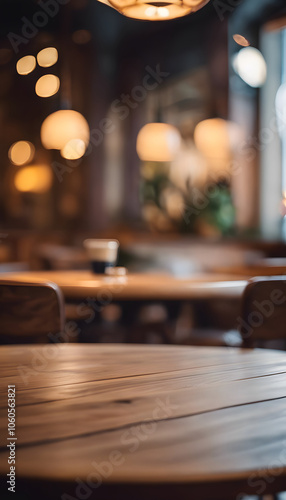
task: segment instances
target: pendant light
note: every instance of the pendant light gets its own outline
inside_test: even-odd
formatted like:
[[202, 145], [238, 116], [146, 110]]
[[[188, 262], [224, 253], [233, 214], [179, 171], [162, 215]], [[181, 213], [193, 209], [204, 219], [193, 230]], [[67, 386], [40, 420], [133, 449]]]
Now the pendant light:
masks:
[[[51, 149], [64, 150], [67, 145], [70, 141], [78, 140], [83, 142], [87, 146], [89, 139], [89, 127], [87, 121], [80, 113], [73, 110], [68, 109], [66, 110], [59, 110], [49, 115], [44, 121], [41, 128], [41, 139], [43, 146], [47, 149]], [[83, 153], [84, 155], [85, 149]]]
[[[72, 109], [71, 108], [72, 97], [71, 88], [71, 78], [68, 63], [68, 47], [63, 47], [61, 87], [60, 102], [60, 110], [56, 111], [48, 116], [43, 122], [41, 128], [41, 139], [43, 146], [47, 149], [55, 149], [60, 151], [62, 157], [68, 159], [78, 159], [83, 156], [89, 143], [90, 133], [88, 123], [82, 114]], [[46, 56], [51, 54], [51, 50], [40, 53], [42, 64], [47, 64]], [[66, 15], [63, 32], [67, 35], [69, 23]], [[53, 56], [58, 55], [54, 51]], [[66, 35], [65, 39], [69, 39]]]
[[134, 19], [152, 21], [158, 21], [169, 20], [185, 16], [186, 15], [195, 12], [207, 4], [211, 0], [156, 0], [152, 1], [148, 0], [99, 0], [101, 2], [111, 6], [122, 14], [126, 16]]
[[158, 98], [156, 122], [152, 122], [143, 126], [139, 132], [137, 137], [136, 148], [139, 158], [143, 161], [168, 162], [174, 159], [181, 145], [181, 136], [179, 130], [174, 126], [164, 122], [162, 118], [162, 113], [160, 99]]
[[239, 150], [244, 139], [244, 133], [240, 126], [236, 123], [219, 118], [214, 118], [200, 121], [196, 127], [194, 133], [194, 141], [197, 148], [205, 158], [207, 160], [212, 178], [231, 174], [231, 169], [233, 156], [237, 150]]
[[173, 126], [166, 123], [148, 123], [140, 131], [137, 138], [137, 143], [136, 147], [139, 158], [143, 161], [168, 162], [173, 160], [180, 147], [181, 139], [179, 131]]

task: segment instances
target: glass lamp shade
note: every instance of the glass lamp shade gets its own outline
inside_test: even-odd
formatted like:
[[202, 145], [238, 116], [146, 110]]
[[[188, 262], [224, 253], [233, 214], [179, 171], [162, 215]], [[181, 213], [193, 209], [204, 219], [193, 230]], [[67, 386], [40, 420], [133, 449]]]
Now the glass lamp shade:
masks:
[[180, 147], [181, 139], [180, 133], [174, 126], [163, 123], [149, 123], [142, 128], [138, 134], [136, 147], [139, 158], [144, 161], [152, 161], [165, 162], [172, 161]]
[[213, 175], [214, 174], [222, 175], [229, 172], [231, 167], [231, 163], [233, 156], [243, 142], [244, 134], [240, 127], [236, 123], [217, 118], [201, 121], [196, 127], [194, 133], [194, 141], [197, 148], [203, 155], [206, 159]]
[[41, 139], [43, 146], [47, 149], [52, 149], [63, 150], [70, 141], [77, 140], [82, 140], [87, 147], [90, 135], [88, 123], [84, 117], [78, 112], [71, 110], [60, 110], [48, 116], [42, 124], [41, 131]]
[[167, 20], [178, 18], [186, 15], [192, 12], [195, 12], [207, 4], [211, 0], [150, 0], [98, 0], [109, 5], [110, 5], [124, 15], [134, 19], [154, 21]]

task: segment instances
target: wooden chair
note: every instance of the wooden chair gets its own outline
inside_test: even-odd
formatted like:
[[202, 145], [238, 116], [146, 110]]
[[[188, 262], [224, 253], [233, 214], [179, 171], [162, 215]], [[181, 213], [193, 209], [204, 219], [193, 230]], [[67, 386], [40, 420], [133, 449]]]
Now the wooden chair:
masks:
[[5, 344], [10, 343], [49, 342], [64, 330], [64, 300], [61, 292], [59, 288], [56, 284], [48, 282], [44, 283], [26, 283], [4, 280], [0, 280], [0, 342]]
[[240, 333], [243, 340], [243, 347], [263, 346], [266, 342], [279, 341], [284, 348], [283, 341], [286, 341], [286, 276], [273, 276], [271, 277], [257, 277], [250, 280], [244, 292], [242, 300], [242, 313], [238, 320]]

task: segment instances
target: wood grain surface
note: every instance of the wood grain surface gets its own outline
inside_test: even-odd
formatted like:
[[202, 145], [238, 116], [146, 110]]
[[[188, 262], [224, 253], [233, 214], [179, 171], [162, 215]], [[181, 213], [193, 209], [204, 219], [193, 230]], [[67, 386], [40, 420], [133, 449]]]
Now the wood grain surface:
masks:
[[234, 277], [232, 274], [199, 274], [185, 279], [179, 278], [166, 274], [131, 274], [121, 277], [113, 277], [93, 274], [89, 271], [76, 271], [34, 271], [17, 273], [9, 273], [4, 279], [24, 281], [51, 281], [57, 284], [61, 289], [66, 298], [83, 300], [88, 296], [94, 297], [103, 294], [110, 296], [115, 300], [163, 299], [214, 298], [212, 297], [225, 298], [239, 298], [242, 294], [247, 283], [246, 279]]
[[1, 399], [0, 412], [1, 430], [0, 473], [3, 478], [7, 472], [7, 384], [16, 384], [17, 418], [17, 479], [24, 489], [26, 480], [32, 498], [33, 489], [47, 483], [46, 490], [56, 498], [70, 499], [60, 496], [66, 492], [76, 498], [77, 479], [87, 484], [93, 476], [90, 498], [151, 498], [171, 498], [178, 494], [183, 498], [195, 494], [197, 498], [230, 498], [246, 492], [254, 495], [286, 489], [286, 354], [278, 351], [166, 346], [98, 345], [58, 344], [42, 346], [4, 346], [0, 347], [1, 383]]

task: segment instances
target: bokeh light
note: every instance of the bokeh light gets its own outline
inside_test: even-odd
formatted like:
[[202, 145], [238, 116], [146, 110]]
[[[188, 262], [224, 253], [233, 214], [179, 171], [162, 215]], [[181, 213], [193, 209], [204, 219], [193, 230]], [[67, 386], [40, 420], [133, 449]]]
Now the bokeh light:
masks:
[[47, 74], [39, 78], [37, 82], [36, 81], [35, 90], [36, 94], [40, 97], [45, 98], [55, 95], [58, 91], [60, 86], [60, 82], [59, 78], [55, 75], [51, 74]]
[[51, 169], [46, 165], [31, 165], [24, 167], [16, 172], [14, 181], [16, 189], [21, 192], [43, 193], [47, 191], [51, 188], [52, 184], [53, 177]]
[[233, 34], [233, 39], [237, 44], [241, 46], [246, 47], [250, 45], [250, 42], [243, 36], [239, 34], [235, 34], [234, 36]]
[[37, 59], [39, 66], [47, 68], [53, 66], [58, 60], [58, 52], [56, 48], [54, 47], [49, 47], [40, 51], [37, 55]]
[[23, 75], [27, 75], [29, 74], [35, 69], [36, 65], [36, 60], [34, 56], [29, 55], [23, 57], [17, 61], [16, 68], [18, 74]]
[[86, 146], [88, 145], [90, 133], [88, 124], [85, 118], [80, 113], [73, 110], [60, 110], [48, 116], [42, 124], [41, 131], [41, 139], [43, 146], [47, 149], [53, 149], [62, 150], [71, 140], [82, 140]]
[[243, 81], [247, 83], [250, 87], [256, 88], [261, 87], [264, 83], [266, 79], [267, 73], [267, 68], [266, 63], [261, 52], [257, 49], [253, 47], [245, 47], [238, 52], [234, 57], [232, 61], [233, 68]]
[[139, 158], [144, 161], [161, 161], [165, 162], [173, 160], [181, 144], [181, 136], [178, 130], [174, 126], [164, 123], [149, 123], [140, 130], [137, 139], [137, 143], [136, 147]]
[[27, 141], [18, 141], [11, 145], [10, 150], [9, 148], [8, 156], [10, 160], [13, 164], [18, 166], [23, 165], [32, 161], [34, 156], [35, 150], [33, 144]]

